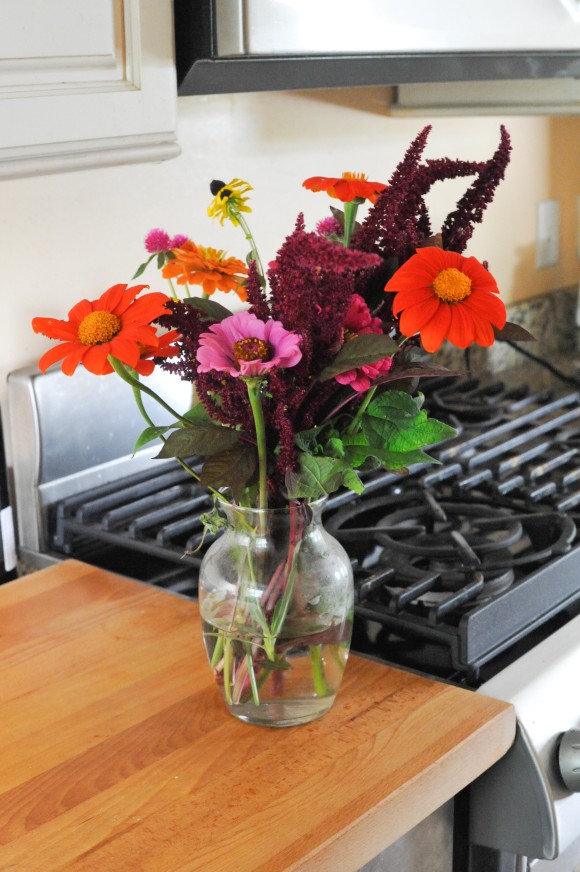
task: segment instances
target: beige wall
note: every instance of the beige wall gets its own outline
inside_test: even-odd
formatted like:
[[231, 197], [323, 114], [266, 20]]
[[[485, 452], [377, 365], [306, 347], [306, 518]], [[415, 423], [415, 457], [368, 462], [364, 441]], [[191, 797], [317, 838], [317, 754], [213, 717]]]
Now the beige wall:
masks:
[[[244, 240], [234, 230], [210, 221], [206, 215], [210, 179], [240, 176], [254, 184], [252, 225], [265, 261], [270, 260], [302, 209], [310, 226], [327, 211], [328, 198], [301, 190], [301, 181], [312, 174], [335, 175], [345, 170], [364, 171], [373, 179], [386, 181], [413, 137], [430, 119], [388, 117], [386, 89], [374, 88], [332, 92], [232, 95], [179, 98], [179, 136], [184, 151], [178, 159], [158, 165], [139, 165], [1, 182], [0, 245], [4, 315], [0, 323], [0, 404], [4, 397], [4, 378], [10, 369], [32, 363], [51, 344], [30, 332], [30, 319], [35, 315], [64, 317], [69, 307], [83, 296], [94, 297], [113, 283], [127, 281], [144, 257], [142, 238], [151, 227], [163, 226], [171, 233], [187, 232], [199, 243], [227, 249], [230, 254], [245, 255]], [[504, 122], [512, 134], [514, 150], [507, 177], [473, 238], [467, 253], [489, 261], [507, 303], [577, 282], [576, 233], [576, 198], [580, 191], [579, 119], [530, 117], [484, 118], [435, 118], [426, 156], [487, 159], [498, 142], [499, 124]], [[565, 228], [562, 236], [563, 252], [560, 266], [538, 271], [534, 268], [535, 213], [537, 201], [554, 196], [561, 198]], [[430, 199], [435, 224], [440, 223], [465, 188], [465, 182], [437, 184]], [[153, 272], [149, 278], [159, 288]]]

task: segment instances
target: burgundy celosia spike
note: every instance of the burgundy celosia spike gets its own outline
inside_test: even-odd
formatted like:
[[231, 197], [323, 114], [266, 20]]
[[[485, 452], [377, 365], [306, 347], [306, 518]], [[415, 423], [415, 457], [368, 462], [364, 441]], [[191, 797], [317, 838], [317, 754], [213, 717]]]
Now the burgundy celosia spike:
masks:
[[342, 343], [342, 325], [354, 288], [355, 274], [361, 270], [377, 266], [381, 261], [377, 255], [348, 249], [317, 234], [303, 231], [301, 221], [294, 232], [285, 240], [268, 274], [270, 289], [270, 306], [273, 317], [281, 322], [287, 330], [299, 333], [303, 336], [302, 359], [295, 369], [295, 374], [298, 378], [320, 372]]
[[455, 210], [448, 215], [442, 227], [443, 245], [445, 249], [461, 253], [464, 249], [473, 232], [474, 224], [481, 222], [484, 210], [492, 201], [497, 187], [505, 175], [505, 171], [510, 160], [511, 144], [509, 135], [505, 127], [501, 125], [500, 143], [492, 158], [483, 165], [478, 177], [458, 202]]

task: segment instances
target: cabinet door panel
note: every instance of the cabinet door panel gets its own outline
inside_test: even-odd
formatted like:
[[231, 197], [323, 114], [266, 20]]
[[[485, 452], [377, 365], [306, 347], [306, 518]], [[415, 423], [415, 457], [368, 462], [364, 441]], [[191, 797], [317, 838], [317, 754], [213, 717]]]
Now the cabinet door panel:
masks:
[[50, 0], [19, 0], [0, 35], [0, 176], [18, 176], [142, 160], [164, 159], [179, 153], [175, 135], [176, 88], [174, 67], [171, 0]]

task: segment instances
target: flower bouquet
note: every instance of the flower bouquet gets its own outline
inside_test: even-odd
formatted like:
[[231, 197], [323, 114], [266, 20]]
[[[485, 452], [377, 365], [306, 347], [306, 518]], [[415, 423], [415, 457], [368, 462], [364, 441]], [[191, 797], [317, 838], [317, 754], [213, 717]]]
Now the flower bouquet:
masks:
[[[309, 231], [302, 215], [265, 271], [248, 222], [250, 185], [239, 179], [212, 182], [209, 216], [240, 228], [250, 249], [245, 260], [156, 229], [145, 237], [149, 259], [138, 268], [134, 280], [153, 264], [168, 283], [170, 293], [142, 293], [146, 286], [114, 285], [95, 301], [83, 300], [71, 309], [67, 321], [35, 317], [33, 330], [62, 342], [41, 357], [41, 369], [59, 361], [65, 374], [72, 375], [79, 363], [98, 376], [115, 372], [130, 385], [147, 424], [135, 447], [160, 439], [160, 458], [174, 458], [212, 493], [217, 510], [205, 516], [206, 528], [218, 536], [203, 559], [199, 582], [200, 606], [208, 658], [230, 711], [245, 721], [278, 725], [301, 723], [323, 714], [334, 701], [347, 658], [353, 614], [352, 568], [346, 552], [325, 531], [320, 517], [327, 495], [342, 487], [362, 495], [366, 474], [378, 467], [403, 473], [412, 465], [435, 462], [425, 449], [455, 434], [451, 427], [428, 417], [416, 380], [443, 373], [425, 355], [437, 351], [445, 339], [458, 347], [491, 346], [498, 337], [513, 336], [495, 281], [486, 264], [461, 254], [507, 168], [511, 145], [503, 126], [498, 149], [489, 161], [421, 160], [430, 128], [420, 131], [387, 184], [371, 182], [362, 174], [343, 173], [342, 178], [312, 177], [303, 186], [331, 197], [330, 215]], [[462, 176], [476, 177], [436, 235], [432, 230], [424, 197], [436, 181]], [[195, 385], [195, 402], [186, 414], [176, 413], [139, 378], [158, 366]], [[158, 426], [143, 408], [142, 393], [152, 394], [172, 415], [172, 424]], [[236, 312], [211, 299], [216, 290], [238, 296]], [[368, 204], [366, 216], [358, 221], [361, 206]]]

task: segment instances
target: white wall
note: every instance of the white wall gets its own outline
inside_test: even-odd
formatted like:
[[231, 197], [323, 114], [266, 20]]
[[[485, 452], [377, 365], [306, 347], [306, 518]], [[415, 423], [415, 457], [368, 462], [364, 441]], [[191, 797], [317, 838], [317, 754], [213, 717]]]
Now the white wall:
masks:
[[[113, 283], [129, 281], [137, 265], [144, 259], [143, 237], [151, 227], [162, 226], [171, 233], [186, 232], [199, 243], [227, 249], [229, 254], [244, 257], [246, 249], [241, 234], [206, 217], [211, 178], [243, 177], [255, 187], [251, 223], [265, 261], [271, 260], [286, 234], [292, 230], [296, 214], [302, 209], [310, 226], [327, 213], [329, 198], [302, 190], [301, 181], [311, 175], [339, 175], [344, 170], [366, 172], [371, 179], [386, 181], [413, 137], [430, 119], [388, 117], [386, 90], [373, 88], [331, 92], [231, 95], [179, 98], [179, 137], [184, 152], [178, 159], [157, 165], [136, 165], [1, 182], [0, 235], [1, 290], [4, 316], [0, 321], [0, 406], [4, 399], [5, 376], [11, 369], [35, 362], [51, 343], [31, 332], [30, 321], [34, 315], [64, 317], [71, 305], [83, 297], [94, 298]], [[507, 176], [467, 252], [489, 261], [507, 302], [559, 286], [563, 276], [545, 271], [541, 277], [530, 274], [529, 263], [535, 230], [535, 204], [549, 194], [550, 121], [542, 117], [484, 118], [435, 119], [426, 156], [487, 160], [498, 145], [500, 122], [504, 122], [512, 135], [514, 150]], [[437, 184], [432, 197], [435, 225], [452, 209], [466, 182]], [[148, 277], [159, 290], [161, 283], [152, 271]]]

